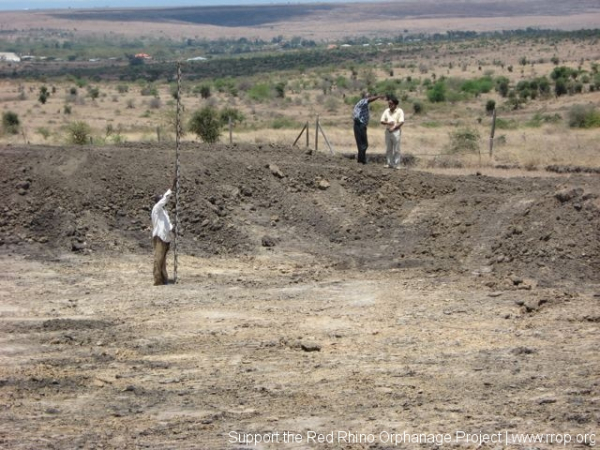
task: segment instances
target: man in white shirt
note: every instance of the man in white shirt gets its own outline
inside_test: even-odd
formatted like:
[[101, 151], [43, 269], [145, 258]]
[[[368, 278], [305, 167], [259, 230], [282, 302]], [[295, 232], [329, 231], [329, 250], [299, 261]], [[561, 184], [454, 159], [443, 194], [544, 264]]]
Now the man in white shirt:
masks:
[[404, 123], [404, 115], [403, 110], [398, 107], [399, 101], [395, 96], [388, 96], [388, 109], [385, 110], [381, 118], [381, 124], [386, 126], [385, 136], [386, 148], [386, 156], [387, 164], [384, 166], [388, 168], [398, 169], [400, 166], [401, 157], [400, 150], [401, 128]]
[[168, 284], [168, 276], [166, 266], [167, 253], [170, 247], [170, 242], [174, 239], [173, 226], [165, 207], [175, 187], [176, 180], [174, 180], [172, 188], [167, 190], [164, 195], [158, 195], [154, 197], [155, 203], [151, 213], [152, 225], [153, 229], [152, 234], [152, 239], [154, 250], [154, 267], [153, 271], [154, 279], [154, 286]]

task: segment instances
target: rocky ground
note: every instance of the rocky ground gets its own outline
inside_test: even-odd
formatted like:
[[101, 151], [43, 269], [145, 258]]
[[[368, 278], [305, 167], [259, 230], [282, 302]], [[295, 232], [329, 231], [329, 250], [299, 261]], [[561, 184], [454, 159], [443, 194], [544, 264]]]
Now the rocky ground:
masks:
[[[597, 351], [600, 334], [600, 179], [596, 173], [550, 174], [536, 177], [496, 178], [477, 173], [461, 176], [438, 175], [415, 169], [390, 172], [377, 163], [359, 167], [351, 158], [312, 153], [295, 147], [186, 144], [181, 151], [181, 182], [179, 207], [178, 282], [168, 286], [152, 287], [149, 217], [153, 194], [165, 191], [172, 182], [174, 147], [136, 144], [113, 148], [1, 147], [0, 181], [5, 193], [0, 221], [0, 343], [0, 448], [34, 449], [52, 448], [555, 448], [560, 438], [573, 448], [593, 448], [600, 420], [600, 362]], [[518, 444], [523, 433], [540, 434], [540, 443]], [[264, 442], [244, 443], [250, 436]]]

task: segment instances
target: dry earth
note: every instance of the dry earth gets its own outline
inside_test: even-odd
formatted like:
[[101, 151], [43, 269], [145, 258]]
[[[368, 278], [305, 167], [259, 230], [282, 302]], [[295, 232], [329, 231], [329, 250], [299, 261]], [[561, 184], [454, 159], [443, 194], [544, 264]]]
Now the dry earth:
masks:
[[[134, 144], [121, 147], [92, 148], [3, 146], [0, 150], [0, 180], [5, 193], [0, 228], [0, 449], [66, 449], [413, 448], [559, 448], [569, 438], [568, 448], [595, 448], [600, 420], [600, 360], [597, 353], [600, 334], [600, 180], [597, 174], [499, 178], [478, 174], [456, 176], [410, 170], [388, 171], [376, 163], [361, 167], [351, 159], [284, 147], [208, 146], [187, 144], [181, 149], [180, 237], [178, 249], [178, 283], [152, 287], [149, 217], [151, 195], [169, 186], [174, 158], [173, 147]], [[542, 443], [517, 444], [518, 433], [542, 433]], [[247, 433], [276, 442], [244, 445]], [[403, 432], [427, 435], [429, 443], [417, 444]], [[394, 443], [386, 433], [399, 433]], [[435, 444], [447, 434], [450, 442]]]

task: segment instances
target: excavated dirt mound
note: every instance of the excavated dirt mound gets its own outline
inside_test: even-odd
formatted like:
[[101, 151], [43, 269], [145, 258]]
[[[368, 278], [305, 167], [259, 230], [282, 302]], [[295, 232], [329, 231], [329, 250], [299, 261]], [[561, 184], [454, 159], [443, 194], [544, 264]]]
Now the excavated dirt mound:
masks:
[[[179, 252], [192, 255], [253, 255], [262, 247], [314, 254], [336, 268], [391, 268], [422, 267], [429, 271], [477, 272], [493, 281], [511, 277], [519, 284], [528, 277], [536, 283], [600, 281], [600, 178], [595, 174], [572, 174], [568, 177], [526, 178], [493, 178], [479, 175], [443, 176], [414, 170], [389, 171], [378, 165], [358, 166], [355, 162], [335, 155], [315, 154], [295, 147], [222, 145], [186, 145], [182, 148], [179, 212]], [[150, 215], [153, 195], [167, 190], [173, 177], [175, 157], [174, 145], [134, 144], [116, 148], [54, 147], [2, 147], [0, 175], [6, 195], [0, 227], [1, 251], [46, 257], [66, 252], [95, 253], [109, 252], [150, 253]], [[171, 202], [171, 213], [174, 217], [175, 202]]]
[[508, 179], [478, 175], [446, 176], [415, 170], [390, 171], [378, 163], [364, 166], [340, 156], [310, 153], [300, 148], [185, 145], [181, 152], [179, 268], [177, 283], [153, 287], [149, 219], [153, 194], [164, 192], [172, 184], [175, 147], [137, 144], [116, 148], [1, 147], [0, 176], [4, 190], [0, 234], [0, 448], [15, 450], [66, 449], [264, 449], [325, 450], [454, 449], [595, 448], [600, 421], [598, 340], [600, 335], [599, 175], [583, 173]]

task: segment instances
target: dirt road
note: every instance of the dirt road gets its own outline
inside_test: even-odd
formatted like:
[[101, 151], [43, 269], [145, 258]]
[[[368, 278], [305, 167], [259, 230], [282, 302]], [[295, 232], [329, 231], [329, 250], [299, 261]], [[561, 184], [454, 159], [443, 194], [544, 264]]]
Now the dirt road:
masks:
[[[281, 147], [191, 146], [184, 148], [180, 219], [182, 232], [177, 285], [152, 287], [148, 221], [152, 194], [170, 185], [170, 149], [137, 144], [118, 148], [5, 147], [0, 150], [0, 176], [6, 195], [2, 216], [0, 256], [0, 449], [104, 449], [375, 448], [562, 448], [595, 448], [600, 417], [600, 361], [598, 355], [600, 312], [599, 263], [600, 181], [596, 175], [502, 179], [479, 175], [447, 176], [414, 170], [390, 171], [374, 164], [359, 168], [354, 160]], [[534, 434], [540, 442], [518, 443]]]

